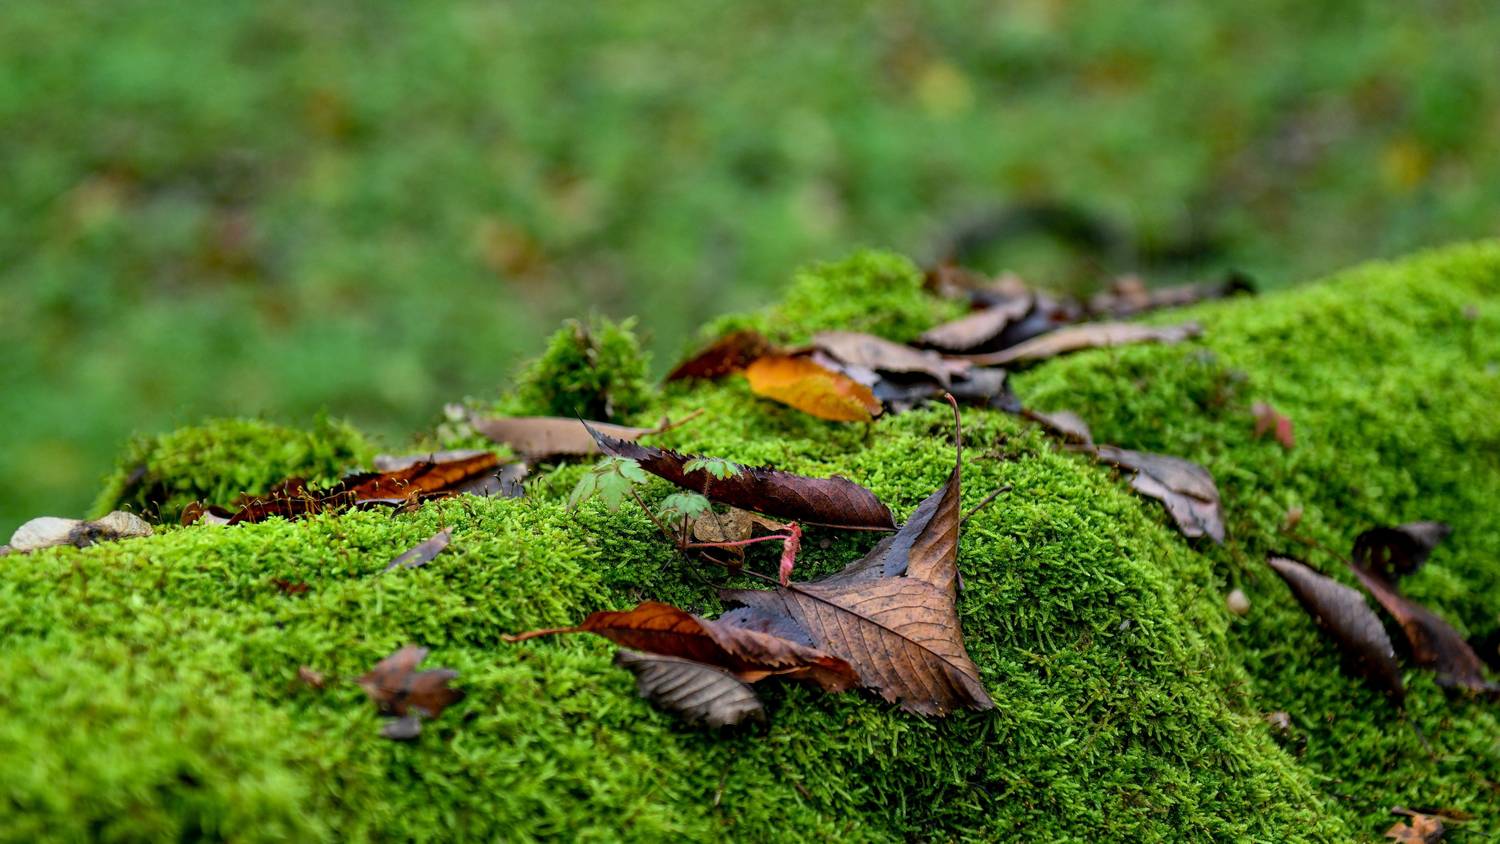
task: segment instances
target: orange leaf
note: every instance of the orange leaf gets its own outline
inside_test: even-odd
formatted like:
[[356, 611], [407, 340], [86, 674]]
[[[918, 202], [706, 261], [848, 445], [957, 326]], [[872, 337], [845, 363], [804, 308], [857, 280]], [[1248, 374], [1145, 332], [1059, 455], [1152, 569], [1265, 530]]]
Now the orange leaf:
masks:
[[744, 371], [752, 390], [757, 394], [783, 403], [816, 417], [832, 421], [869, 421], [881, 411], [881, 405], [869, 388], [840, 373], [828, 369], [807, 358], [778, 355], [767, 355], [755, 361]]

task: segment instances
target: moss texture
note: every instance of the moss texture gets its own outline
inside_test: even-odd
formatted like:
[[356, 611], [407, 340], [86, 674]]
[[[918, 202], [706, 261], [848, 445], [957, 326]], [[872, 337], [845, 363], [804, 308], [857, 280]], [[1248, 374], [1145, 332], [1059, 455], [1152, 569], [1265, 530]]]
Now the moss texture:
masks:
[[[1078, 410], [1106, 441], [1201, 459], [1220, 480], [1232, 541], [1223, 548], [1185, 544], [1156, 503], [1135, 498], [1120, 480], [1006, 415], [966, 410], [965, 506], [1005, 483], [1013, 489], [968, 524], [960, 547], [965, 638], [998, 708], [933, 722], [901, 714], [869, 696], [769, 687], [770, 726], [720, 734], [684, 728], [636, 698], [629, 675], [609, 665], [610, 646], [588, 636], [505, 645], [499, 635], [657, 596], [711, 614], [718, 575], [679, 560], [638, 511], [563, 507], [578, 466], [536, 472], [524, 500], [444, 501], [407, 516], [366, 513], [218, 529], [197, 525], [114, 546], [46, 551], [0, 565], [0, 759], [0, 837], [18, 840], [102, 838], [641, 840], [1351, 840], [1377, 836], [1393, 803], [1473, 812], [1453, 840], [1487, 840], [1499, 830], [1497, 725], [1490, 706], [1447, 696], [1417, 672], [1404, 718], [1339, 670], [1337, 657], [1260, 559], [1267, 550], [1290, 551], [1334, 572], [1333, 561], [1280, 540], [1276, 527], [1289, 507], [1303, 507], [1302, 532], [1339, 549], [1373, 522], [1440, 517], [1457, 529], [1409, 589], [1469, 632], [1487, 632], [1500, 620], [1500, 542], [1489, 514], [1500, 493], [1500, 246], [1485, 243], [1364, 268], [1291, 294], [1193, 309], [1208, 329], [1202, 344], [1084, 353], [1023, 375], [1017, 389], [1038, 408]], [[953, 459], [946, 409], [931, 407], [863, 426], [834, 426], [757, 399], [735, 377], [719, 385], [676, 385], [649, 399], [644, 415], [705, 410], [704, 419], [658, 438], [673, 447], [859, 480], [903, 514], [943, 481]], [[904, 339], [952, 310], [919, 294], [916, 269], [902, 259], [868, 253], [800, 276], [780, 309], [744, 318], [793, 336], [848, 325]], [[378, 738], [375, 709], [346, 681], [319, 693], [293, 682], [299, 664], [349, 679], [408, 641], [432, 647], [431, 664], [457, 667], [469, 696], [405, 746]], [[835, 569], [875, 538], [820, 531], [805, 540], [803, 575]], [[456, 527], [452, 547], [426, 568], [375, 576], [390, 559], [445, 524]], [[1249, 404], [1269, 400], [1297, 422], [1297, 449], [1252, 440]], [[1236, 585], [1250, 593], [1252, 613], [1239, 620], [1223, 611], [1223, 593]], [[1262, 718], [1275, 709], [1292, 714], [1294, 739], [1280, 744]], [[257, 479], [271, 470], [259, 455], [229, 460]], [[311, 584], [305, 595], [283, 595], [274, 577]], [[751, 553], [769, 568], [774, 550]]]

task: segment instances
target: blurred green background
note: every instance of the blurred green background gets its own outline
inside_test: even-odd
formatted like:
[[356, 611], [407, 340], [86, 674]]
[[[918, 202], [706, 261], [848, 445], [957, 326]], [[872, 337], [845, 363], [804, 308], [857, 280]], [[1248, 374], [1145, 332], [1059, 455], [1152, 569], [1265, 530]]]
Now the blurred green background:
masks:
[[7, 0], [0, 9], [0, 401], [9, 435], [0, 455], [0, 533], [35, 514], [79, 515], [132, 431], [158, 431], [211, 414], [249, 414], [305, 423], [322, 408], [391, 435], [432, 422], [444, 400], [495, 391], [564, 315], [639, 313], [660, 367], [682, 349], [706, 316], [767, 302], [795, 265], [875, 244], [930, 259], [966, 227], [1042, 205], [1108, 238], [1083, 251], [1042, 235], [980, 242], [972, 259], [1062, 287], [1084, 287], [1132, 269], [1160, 281], [1241, 268], [1270, 288], [1427, 244], [1500, 233], [1500, 5], [1488, 1], [1163, 3], [1140, 0], [1028, 0], [1008, 3], [670, 2], [180, 3]]

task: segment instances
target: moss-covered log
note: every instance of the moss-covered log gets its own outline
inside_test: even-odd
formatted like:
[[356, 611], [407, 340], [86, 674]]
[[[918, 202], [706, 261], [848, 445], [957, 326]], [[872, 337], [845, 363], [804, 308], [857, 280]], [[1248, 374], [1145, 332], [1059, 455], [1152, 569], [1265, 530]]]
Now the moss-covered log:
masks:
[[[500, 635], [654, 597], [712, 615], [716, 576], [681, 559], [639, 511], [563, 506], [579, 466], [535, 472], [525, 500], [449, 500], [403, 516], [364, 512], [291, 523], [169, 529], [150, 539], [0, 558], [0, 838], [741, 840], [1346, 840], [1379, 834], [1391, 805], [1450, 807], [1476, 815], [1454, 837], [1485, 841], [1500, 832], [1500, 732], [1494, 704], [1452, 696], [1415, 671], [1404, 715], [1341, 669], [1338, 656], [1262, 561], [1268, 551], [1292, 552], [1337, 573], [1333, 559], [1290, 543], [1278, 530], [1288, 508], [1301, 507], [1299, 533], [1338, 549], [1371, 524], [1426, 518], [1451, 521], [1456, 532], [1405, 589], [1471, 634], [1500, 628], [1500, 279], [1500, 246], [1484, 243], [1361, 268], [1291, 293], [1193, 308], [1206, 330], [1202, 342], [1082, 353], [1020, 376], [1016, 388], [1031, 406], [1079, 411], [1103, 441], [1192, 458], [1210, 468], [1221, 486], [1231, 541], [1194, 547], [1177, 536], [1158, 503], [1137, 498], [1120, 479], [1007, 415], [966, 410], [965, 506], [1004, 484], [1012, 490], [968, 523], [960, 547], [963, 630], [996, 710], [924, 721], [861, 694], [826, 696], [796, 685], [768, 688], [769, 726], [718, 734], [684, 727], [636, 698], [629, 674], [610, 665], [610, 645], [586, 636], [506, 645]], [[903, 515], [944, 480], [952, 464], [948, 410], [934, 406], [860, 427], [824, 423], [752, 397], [741, 378], [714, 385], [675, 385], [648, 398], [638, 422], [705, 408], [705, 418], [660, 437], [665, 445], [808, 473], [839, 473], [867, 485]], [[953, 311], [921, 293], [917, 271], [903, 259], [870, 253], [801, 274], [780, 309], [724, 321], [771, 328], [793, 341], [823, 327], [848, 327], [906, 340]], [[406, 745], [379, 738], [377, 713], [351, 681], [318, 692], [294, 682], [299, 664], [350, 679], [409, 641], [432, 647], [429, 664], [457, 667], [468, 696]], [[180, 461], [168, 446], [238, 436], [233, 426], [187, 432], [129, 457], [173, 494], [216, 495], [288, 470], [284, 454], [223, 450], [227, 462]], [[874, 542], [874, 537], [809, 530], [801, 573], [831, 571]], [[444, 524], [456, 527], [451, 548], [427, 567], [375, 577], [388, 561]], [[1297, 448], [1252, 439], [1251, 402], [1268, 401], [1296, 421]], [[1225, 612], [1224, 593], [1239, 586], [1252, 604], [1243, 620]], [[305, 452], [316, 461], [354, 447], [344, 439]], [[305, 595], [283, 595], [273, 578], [310, 583]], [[1273, 732], [1264, 715], [1288, 712], [1290, 733]]]

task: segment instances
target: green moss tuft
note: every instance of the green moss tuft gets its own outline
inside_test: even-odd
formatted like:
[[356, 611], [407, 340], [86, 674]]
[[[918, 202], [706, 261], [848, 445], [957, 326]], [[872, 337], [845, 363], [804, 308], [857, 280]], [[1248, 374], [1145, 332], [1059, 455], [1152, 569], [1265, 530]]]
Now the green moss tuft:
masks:
[[[768, 727], [718, 734], [686, 728], [636, 698], [628, 674], [609, 665], [610, 646], [586, 635], [506, 645], [500, 635], [654, 597], [712, 615], [722, 577], [681, 560], [638, 509], [564, 503], [583, 465], [539, 471], [523, 499], [442, 501], [405, 516], [363, 513], [217, 529], [198, 525], [115, 545], [46, 551], [0, 566], [0, 759], [0, 800], [15, 838], [754, 840], [1352, 840], [1378, 835], [1391, 805], [1448, 806], [1475, 814], [1453, 839], [1490, 840], [1500, 828], [1500, 752], [1490, 706], [1448, 696], [1415, 671], [1405, 719], [1338, 668], [1338, 657], [1260, 559], [1267, 550], [1292, 552], [1333, 573], [1335, 562], [1290, 543], [1276, 529], [1287, 507], [1303, 507], [1303, 533], [1338, 548], [1372, 522], [1443, 517], [1457, 528], [1409, 589], [1469, 633], [1495, 629], [1500, 612], [1500, 539], [1487, 515], [1500, 494], [1500, 245], [1478, 245], [1363, 269], [1295, 293], [1196, 309], [1208, 329], [1203, 344], [1083, 353], [1021, 376], [1020, 393], [1042, 409], [1075, 408], [1103, 440], [1202, 460], [1223, 488], [1232, 541], [1222, 548], [1184, 543], [1157, 503], [1134, 496], [1120, 479], [1007, 415], [966, 409], [965, 507], [1004, 484], [1012, 490], [966, 525], [960, 545], [963, 632], [997, 710], [930, 721], [904, 715], [868, 696], [770, 685]], [[704, 409], [703, 419], [656, 438], [661, 445], [860, 481], [904, 515], [944, 480], [953, 462], [947, 410], [935, 405], [859, 427], [821, 422], [750, 395], [742, 378], [711, 385], [673, 385], [645, 406], [652, 416]], [[375, 710], [348, 680], [317, 693], [292, 681], [301, 663], [349, 679], [408, 641], [431, 646], [430, 664], [456, 667], [469, 694], [406, 746], [379, 739]], [[799, 282], [797, 332], [832, 326], [843, 296], [862, 296], [871, 310], [913, 294], [909, 272], [864, 286], [816, 272]], [[799, 568], [805, 577], [832, 570], [872, 545], [875, 536], [809, 530]], [[1297, 422], [1297, 449], [1251, 439], [1250, 402], [1267, 399]], [[376, 575], [390, 559], [445, 524], [455, 528], [452, 546], [425, 568]], [[856, 316], [848, 326], [903, 337], [923, 326]], [[1294, 735], [1282, 746], [1262, 718], [1277, 709], [1291, 713]], [[1250, 615], [1230, 617], [1222, 595], [1236, 585], [1251, 595]], [[751, 548], [751, 565], [773, 569], [776, 549]], [[283, 595], [273, 578], [309, 583], [306, 595]], [[655, 480], [645, 490], [652, 503], [671, 491]]]
[[256, 494], [289, 477], [302, 477], [317, 484], [332, 482], [351, 468], [366, 464], [373, 451], [364, 437], [349, 424], [321, 418], [311, 432], [251, 419], [222, 419], [156, 436], [140, 437], [131, 442], [92, 508], [95, 517], [119, 508], [147, 514], [166, 522], [176, 522], [185, 506], [193, 501], [225, 505], [242, 493]]
[[633, 318], [617, 323], [601, 318], [585, 323], [571, 319], [550, 337], [545, 353], [526, 365], [518, 377], [515, 390], [502, 404], [503, 412], [512, 415], [546, 415], [610, 421], [629, 417], [641, 411], [649, 400], [646, 378], [649, 361], [634, 332], [636, 322]]

